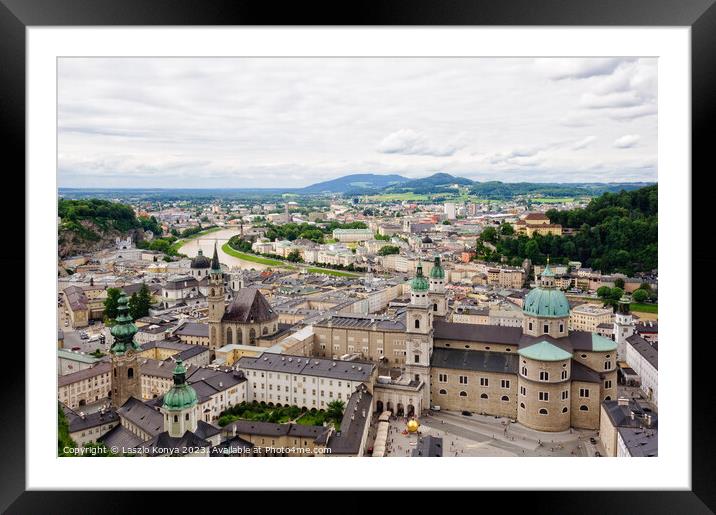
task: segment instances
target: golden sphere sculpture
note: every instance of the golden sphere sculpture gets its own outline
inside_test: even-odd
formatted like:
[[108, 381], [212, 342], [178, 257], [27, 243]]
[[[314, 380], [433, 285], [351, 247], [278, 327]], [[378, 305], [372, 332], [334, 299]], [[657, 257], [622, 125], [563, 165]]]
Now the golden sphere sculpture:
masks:
[[417, 431], [419, 427], [419, 424], [417, 420], [413, 419], [412, 419], [408, 421], [407, 426], [407, 430], [411, 433], [413, 433]]

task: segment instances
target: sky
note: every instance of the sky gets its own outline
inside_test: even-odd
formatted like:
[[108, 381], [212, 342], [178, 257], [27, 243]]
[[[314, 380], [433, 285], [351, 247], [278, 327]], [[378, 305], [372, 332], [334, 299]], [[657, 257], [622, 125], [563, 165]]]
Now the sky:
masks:
[[96, 188], [252, 188], [301, 187], [353, 173], [400, 174], [414, 179], [441, 171], [479, 181], [528, 182], [624, 182], [657, 180], [657, 60], [653, 58], [99, 58], [62, 58], [58, 64], [58, 183], [60, 187]]

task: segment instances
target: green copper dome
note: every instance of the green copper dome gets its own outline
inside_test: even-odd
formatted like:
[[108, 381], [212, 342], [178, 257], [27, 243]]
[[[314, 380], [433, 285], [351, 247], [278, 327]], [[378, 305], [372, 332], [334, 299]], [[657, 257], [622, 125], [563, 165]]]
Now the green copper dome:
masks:
[[555, 318], [568, 317], [570, 312], [569, 304], [565, 294], [554, 286], [554, 279], [555, 275], [550, 268], [548, 263], [541, 275], [541, 277], [537, 287], [532, 290], [525, 298], [523, 312], [528, 315], [539, 317], [551, 317]]
[[427, 292], [429, 288], [429, 284], [427, 279], [423, 275], [422, 263], [419, 262], [416, 271], [416, 276], [412, 279], [411, 284], [411, 290], [414, 292]]
[[123, 354], [130, 349], [135, 350], [139, 349], [139, 345], [132, 340], [138, 329], [134, 324], [131, 315], [129, 314], [128, 301], [126, 294], [123, 291], [118, 301], [118, 315], [115, 320], [116, 324], [110, 328], [110, 332], [114, 338], [114, 342], [109, 351], [115, 354]]
[[434, 264], [430, 272], [430, 277], [436, 279], [445, 279], [445, 272], [441, 265], [441, 261], [439, 256], [435, 256]]
[[179, 411], [193, 406], [197, 404], [198, 400], [196, 392], [193, 387], [186, 383], [186, 370], [181, 359], [177, 359], [176, 366], [173, 373], [174, 381], [174, 385], [165, 395], [163, 401], [163, 408], [173, 411]]

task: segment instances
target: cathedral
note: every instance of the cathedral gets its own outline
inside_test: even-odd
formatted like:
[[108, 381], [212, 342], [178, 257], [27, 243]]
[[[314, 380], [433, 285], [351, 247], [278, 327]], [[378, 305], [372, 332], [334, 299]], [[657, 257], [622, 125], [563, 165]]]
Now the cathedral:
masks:
[[359, 354], [361, 358], [378, 363], [384, 373], [401, 377], [375, 384], [375, 410], [392, 410], [399, 415], [419, 414], [423, 409], [434, 408], [508, 417], [530, 428], [543, 431], [563, 431], [571, 428], [598, 429], [601, 401], [617, 398], [617, 343], [595, 333], [568, 330], [570, 308], [566, 296], [555, 285], [554, 274], [548, 264], [534, 289], [526, 296], [523, 308], [524, 320], [522, 328], [456, 323], [446, 320], [447, 310], [443, 269], [437, 257], [428, 277], [424, 277], [422, 266], [418, 266], [410, 285], [410, 303], [395, 318], [375, 315], [332, 315], [314, 325], [315, 336], [312, 355], [336, 359], [345, 354]]

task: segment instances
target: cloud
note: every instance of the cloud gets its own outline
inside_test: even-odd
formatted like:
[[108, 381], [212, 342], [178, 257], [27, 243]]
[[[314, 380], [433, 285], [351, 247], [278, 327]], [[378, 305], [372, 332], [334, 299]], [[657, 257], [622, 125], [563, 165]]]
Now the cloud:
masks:
[[573, 150], [579, 150], [583, 149], [587, 147], [598, 138], [594, 137], [596, 136], [588, 136], [574, 143], [571, 148]]
[[592, 109], [613, 108], [631, 107], [640, 105], [644, 102], [643, 98], [639, 96], [637, 92], [631, 91], [619, 92], [602, 95], [596, 95], [589, 93], [582, 95], [580, 102], [581, 106]]
[[637, 145], [640, 139], [640, 136], [635, 134], [629, 134], [621, 137], [614, 141], [614, 147], [618, 148], [623, 149], [631, 148]]
[[552, 80], [577, 79], [586, 79], [591, 77], [607, 75], [611, 74], [625, 60], [618, 58], [581, 58], [573, 59], [551, 58], [540, 58], [534, 60], [539, 71]]
[[415, 155], [441, 157], [451, 156], [465, 145], [457, 143], [457, 141], [463, 139], [463, 135], [458, 136], [455, 141], [449, 144], [440, 146], [432, 144], [425, 135], [410, 129], [401, 129], [388, 135], [378, 144], [377, 151], [387, 154]]

